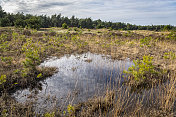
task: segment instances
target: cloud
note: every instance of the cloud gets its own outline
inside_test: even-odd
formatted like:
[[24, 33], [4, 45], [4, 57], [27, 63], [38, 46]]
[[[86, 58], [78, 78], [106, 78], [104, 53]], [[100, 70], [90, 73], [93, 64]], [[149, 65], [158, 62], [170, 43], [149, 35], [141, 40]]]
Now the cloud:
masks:
[[62, 15], [72, 17], [70, 16], [74, 15], [80, 18], [90, 17], [93, 19], [101, 19], [106, 21], [121, 22], [128, 22], [134, 24], [150, 25], [153, 24], [169, 24], [176, 25], [176, 22], [173, 20], [176, 19], [176, 1], [174, 0], [95, 0], [54, 0], [56, 1], [50, 0], [2, 0], [0, 3], [3, 9], [8, 12], [15, 13], [20, 12], [35, 14], [39, 14], [37, 15], [44, 14], [51, 15], [56, 13], [57, 14], [61, 13]]
[[53, 2], [51, 3], [45, 4], [41, 4], [40, 7], [43, 8], [48, 8], [56, 6], [66, 6], [70, 4], [71, 3], [58, 2]]

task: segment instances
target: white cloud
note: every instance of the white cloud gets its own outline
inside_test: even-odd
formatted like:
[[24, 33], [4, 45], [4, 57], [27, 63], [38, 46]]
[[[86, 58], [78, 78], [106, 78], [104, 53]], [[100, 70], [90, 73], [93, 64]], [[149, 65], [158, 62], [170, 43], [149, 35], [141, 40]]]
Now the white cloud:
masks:
[[2, 0], [0, 3], [4, 10], [8, 12], [14, 13], [21, 12], [35, 14], [39, 14], [37, 15], [44, 14], [51, 15], [56, 13], [57, 14], [61, 13], [65, 16], [69, 16], [74, 15], [81, 18], [90, 17], [94, 19], [100, 19], [108, 21], [116, 21], [127, 22], [135, 24], [142, 24], [146, 25], [155, 24], [169, 24], [176, 25], [176, 22], [173, 20], [176, 19], [176, 1], [174, 0], [95, 0], [54, 0], [56, 1], [50, 0]]

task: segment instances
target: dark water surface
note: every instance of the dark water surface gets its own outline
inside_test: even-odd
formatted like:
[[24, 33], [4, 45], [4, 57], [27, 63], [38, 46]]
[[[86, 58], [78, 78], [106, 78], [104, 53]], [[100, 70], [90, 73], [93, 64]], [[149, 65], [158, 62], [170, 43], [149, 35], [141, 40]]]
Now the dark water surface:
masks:
[[[53, 67], [57, 67], [58, 68], [58, 72], [51, 77], [47, 78], [46, 80], [41, 82], [42, 86], [40, 90], [36, 89], [32, 90], [28, 89], [18, 91], [12, 96], [16, 98], [16, 100], [23, 103], [27, 101], [34, 100], [36, 101], [36, 106], [37, 104], [39, 108], [48, 108], [53, 106], [53, 104], [60, 105], [58, 106], [63, 105], [69, 103], [75, 103], [87, 100], [89, 98], [95, 95], [101, 95], [103, 91], [107, 88], [107, 86], [112, 88], [114, 86], [121, 84], [123, 80], [122, 76], [123, 74], [123, 70], [127, 70], [132, 64], [133, 66], [133, 62], [128, 59], [121, 61], [123, 60], [112, 60], [110, 56], [106, 56], [98, 54], [93, 54], [88, 52], [84, 54], [78, 55], [65, 56], [58, 59], [57, 57], [46, 60], [43, 64], [42, 62], [41, 66]], [[52, 99], [52, 103], [48, 101]], [[54, 99], [58, 100], [54, 102], [53, 101]]]

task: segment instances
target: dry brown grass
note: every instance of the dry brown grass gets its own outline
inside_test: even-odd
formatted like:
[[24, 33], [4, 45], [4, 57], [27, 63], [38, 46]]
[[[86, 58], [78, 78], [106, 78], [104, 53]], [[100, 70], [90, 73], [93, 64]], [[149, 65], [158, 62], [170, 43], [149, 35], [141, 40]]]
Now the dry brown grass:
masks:
[[176, 115], [175, 108], [175, 102], [176, 98], [175, 85], [176, 85], [175, 74], [170, 81], [170, 83], [164, 85], [162, 84], [158, 87], [153, 87], [150, 89], [142, 91], [141, 93], [131, 92], [130, 91], [128, 87], [124, 87], [122, 86], [113, 91], [112, 90], [108, 90], [105, 94], [105, 96], [92, 99], [87, 101], [87, 102], [76, 105], [75, 106], [75, 112], [72, 116], [93, 117], [97, 116], [106, 117], [106, 116], [113, 117], [118, 117], [122, 116], [127, 117], [127, 116], [134, 117], [138, 116], [145, 117], [159, 117], [157, 116], [163, 117], [167, 116], [169, 117], [174, 116]]

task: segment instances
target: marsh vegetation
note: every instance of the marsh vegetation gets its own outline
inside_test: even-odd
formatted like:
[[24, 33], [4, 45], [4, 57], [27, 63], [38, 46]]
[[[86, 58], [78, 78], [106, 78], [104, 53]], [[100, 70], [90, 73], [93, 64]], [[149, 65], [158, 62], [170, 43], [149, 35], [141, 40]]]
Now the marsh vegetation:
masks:
[[[48, 117], [61, 116], [141, 116], [176, 116], [175, 103], [176, 95], [175, 88], [176, 82], [175, 78], [176, 62], [176, 33], [167, 31], [166, 32], [144, 31], [126, 31], [103, 29], [90, 29], [70, 28], [66, 29], [60, 28], [42, 28], [39, 30], [28, 29], [9, 27], [0, 28], [0, 108], [1, 116], [44, 116]], [[68, 102], [61, 104], [61, 99], [57, 98], [58, 93], [56, 93], [56, 97], [54, 97], [55, 93], [48, 94], [40, 99], [50, 106], [42, 108], [46, 110], [42, 111], [37, 106], [43, 107], [41, 105], [37, 103], [35, 96], [42, 92], [42, 86], [45, 90], [46, 82], [50, 81], [54, 82], [56, 80], [57, 84], [52, 84], [53, 88], [51, 87], [52, 90], [59, 90], [67, 96], [62, 99]], [[54, 57], [61, 61], [56, 60], [53, 66], [41, 66], [44, 61]], [[70, 82], [70, 89], [74, 89], [67, 94], [67, 91], [62, 83], [64, 78], [66, 83]], [[120, 61], [130, 60], [132, 62], [124, 70], [123, 68], [127, 62], [121, 63], [122, 66], [115, 65]], [[21, 95], [26, 96], [27, 100], [19, 101], [17, 97]], [[86, 53], [90, 53], [93, 58], [85, 57]], [[80, 90], [85, 91], [90, 90], [86, 93], [79, 93]], [[66, 61], [70, 57], [75, 58], [70, 61]], [[17, 92], [25, 91], [28, 90], [26, 94]], [[61, 77], [56, 77], [58, 73]], [[85, 85], [87, 89], [82, 89]], [[114, 66], [118, 66], [117, 70]], [[70, 75], [66, 77], [66, 73]], [[97, 91], [99, 93], [91, 93]], [[97, 90], [95, 91], [94, 90], [96, 86]], [[58, 63], [60, 67], [56, 66]], [[113, 78], [112, 82], [109, 80]], [[96, 59], [97, 54], [99, 57]], [[55, 87], [60, 85], [61, 87]]]

